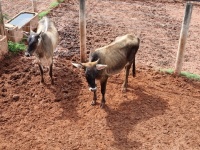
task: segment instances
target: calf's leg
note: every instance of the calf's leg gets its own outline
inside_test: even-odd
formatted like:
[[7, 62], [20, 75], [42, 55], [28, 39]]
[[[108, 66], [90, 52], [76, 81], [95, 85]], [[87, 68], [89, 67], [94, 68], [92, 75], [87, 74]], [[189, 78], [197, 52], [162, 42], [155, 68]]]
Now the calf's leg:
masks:
[[41, 65], [39, 64], [38, 63], [39, 67], [41, 76], [41, 83], [44, 83], [43, 73], [43, 69]]
[[94, 91], [93, 100], [91, 104], [92, 106], [96, 105], [97, 96], [96, 95], [96, 91]]
[[102, 98], [100, 106], [102, 109], [104, 107], [106, 100], [105, 99], [105, 95], [106, 87], [108, 76], [103, 77], [100, 81], [101, 86], [101, 90]]

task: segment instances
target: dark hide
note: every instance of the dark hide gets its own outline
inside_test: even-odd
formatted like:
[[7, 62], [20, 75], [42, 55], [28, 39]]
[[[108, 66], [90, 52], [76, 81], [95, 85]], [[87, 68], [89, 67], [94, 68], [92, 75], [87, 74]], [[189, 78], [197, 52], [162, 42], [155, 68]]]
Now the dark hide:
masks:
[[73, 63], [74, 66], [84, 68], [85, 70], [86, 79], [89, 85], [91, 91], [95, 92], [94, 93], [92, 105], [96, 104], [96, 98], [97, 100], [96, 92], [96, 88], [95, 79], [100, 79], [102, 98], [101, 103], [101, 107], [103, 107], [105, 103], [105, 95], [107, 80], [109, 76], [120, 72], [124, 67], [126, 72], [124, 82], [122, 87], [125, 92], [127, 88], [129, 71], [132, 64], [132, 75], [134, 76], [136, 75], [135, 66], [135, 56], [139, 48], [140, 41], [139, 38], [133, 36], [129, 34], [127, 34], [127, 35], [119, 37], [117, 37], [115, 41], [108, 45], [98, 49], [91, 53], [89, 62], [85, 63], [77, 64], [78, 63]]

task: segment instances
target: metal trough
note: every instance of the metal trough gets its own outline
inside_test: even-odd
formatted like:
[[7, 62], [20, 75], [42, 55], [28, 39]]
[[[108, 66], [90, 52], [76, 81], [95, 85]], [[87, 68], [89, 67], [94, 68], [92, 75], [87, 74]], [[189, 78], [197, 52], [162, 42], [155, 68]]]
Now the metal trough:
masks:
[[34, 12], [21, 12], [11, 19], [5, 24], [6, 34], [8, 38], [8, 40], [15, 42], [18, 42], [22, 40], [23, 38], [23, 31], [30, 32], [31, 29], [37, 28], [37, 26], [39, 19], [38, 14]]

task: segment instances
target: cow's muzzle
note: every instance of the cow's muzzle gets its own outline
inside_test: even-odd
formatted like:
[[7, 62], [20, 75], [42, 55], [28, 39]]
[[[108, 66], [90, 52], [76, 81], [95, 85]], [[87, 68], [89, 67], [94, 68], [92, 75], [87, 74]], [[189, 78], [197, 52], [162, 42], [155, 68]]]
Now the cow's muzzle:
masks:
[[28, 57], [32, 56], [31, 55], [30, 53], [26, 52], [25, 51], [25, 56]]
[[97, 87], [93, 88], [91, 87], [90, 86], [89, 91], [95, 92], [97, 89]]

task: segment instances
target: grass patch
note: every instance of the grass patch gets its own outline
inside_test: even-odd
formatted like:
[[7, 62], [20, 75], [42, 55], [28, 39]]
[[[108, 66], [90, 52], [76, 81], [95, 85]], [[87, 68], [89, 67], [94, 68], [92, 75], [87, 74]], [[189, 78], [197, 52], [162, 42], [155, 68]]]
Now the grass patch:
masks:
[[17, 53], [25, 50], [26, 49], [26, 45], [22, 43], [17, 43], [10, 41], [8, 41], [8, 47], [9, 51], [13, 53]]
[[41, 19], [45, 16], [51, 11], [49, 10], [45, 10], [47, 11], [43, 11], [38, 14], [39, 18], [40, 19]]
[[173, 69], [160, 69], [160, 72], [168, 73], [169, 74], [173, 74], [174, 73]]
[[55, 1], [56, 2], [52, 2], [50, 5], [50, 8], [54, 8], [58, 6], [59, 4], [59, 2]]
[[[191, 73], [184, 71], [183, 70], [180, 74], [180, 75], [185, 77], [189, 79], [199, 80], [200, 82], [200, 75]], [[160, 69], [160, 72], [168, 73], [169, 74], [173, 74], [174, 72], [174, 70], [172, 69]]]
[[182, 73], [181, 71], [181, 75], [186, 77], [190, 79], [200, 80], [200, 75], [194, 74], [187, 72], [183, 71]]
[[60, 3], [64, 2], [64, 0], [58, 0], [59, 4]]
[[43, 11], [38, 14], [39, 18], [40, 19], [41, 19], [45, 16], [50, 13], [51, 9], [55, 8], [56, 7], [61, 3], [65, 1], [63, 0], [58, 1], [60, 2], [55, 1], [51, 3], [50, 4], [49, 8], [45, 11]]

